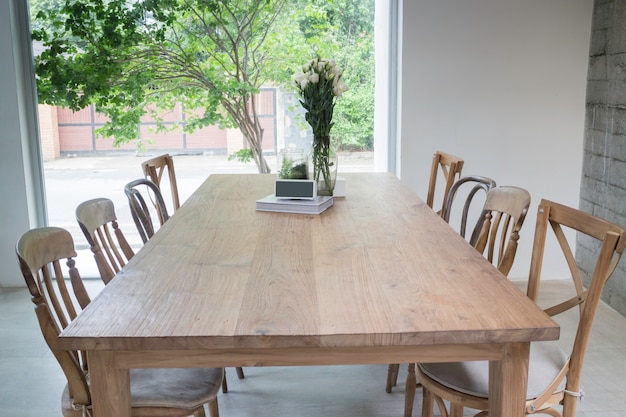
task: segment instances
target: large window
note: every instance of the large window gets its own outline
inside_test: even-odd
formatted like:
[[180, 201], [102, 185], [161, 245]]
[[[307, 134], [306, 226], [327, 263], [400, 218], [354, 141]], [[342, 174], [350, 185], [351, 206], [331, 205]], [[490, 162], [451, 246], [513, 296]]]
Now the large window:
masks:
[[[91, 261], [86, 242], [77, 226], [74, 216], [74, 208], [81, 202], [91, 198], [106, 197], [114, 201], [121, 226], [135, 248], [141, 245], [128, 209], [123, 187], [127, 182], [142, 176], [140, 165], [142, 161], [160, 153], [168, 152], [174, 156], [180, 197], [183, 202], [211, 173], [229, 173], [258, 172], [253, 162], [245, 163], [229, 157], [247, 145], [237, 128], [220, 129], [216, 126], [208, 126], [191, 133], [180, 132], [156, 133], [151, 129], [155, 123], [147, 116], [142, 119], [140, 131], [141, 148], [134, 142], [128, 142], [118, 147], [112, 146], [112, 139], [97, 138], [96, 130], [106, 119], [91, 106], [77, 112], [54, 106], [40, 106], [40, 117], [49, 224], [64, 227], [71, 231], [78, 247], [86, 253], [81, 259], [81, 263]], [[390, 21], [395, 2], [375, 1], [376, 24], [374, 20], [374, 0], [362, 0], [360, 5], [350, 1], [354, 16], [344, 16], [346, 26], [359, 14], [359, 8], [373, 11], [369, 16], [372, 32], [359, 41], [359, 55], [345, 57], [346, 72], [359, 73], [351, 78], [355, 82], [337, 107], [334, 130], [341, 136], [339, 172], [369, 171], [393, 169], [387, 148], [389, 130], [388, 105], [394, 70], [390, 62], [389, 44], [395, 45], [394, 37], [389, 35], [398, 28]], [[275, 85], [267, 85], [262, 88], [259, 96], [257, 113], [263, 118], [265, 133], [263, 144], [264, 155], [272, 171], [276, 171], [276, 154], [281, 148], [291, 146], [307, 147], [310, 140], [294, 91]], [[166, 116], [165, 122], [183, 124], [189, 112], [182, 105]], [[44, 3], [47, 7], [55, 7], [55, 2], [30, 1], [34, 12]], [[37, 19], [32, 17], [33, 25], [37, 25]], [[368, 51], [368, 36], [372, 50]]]

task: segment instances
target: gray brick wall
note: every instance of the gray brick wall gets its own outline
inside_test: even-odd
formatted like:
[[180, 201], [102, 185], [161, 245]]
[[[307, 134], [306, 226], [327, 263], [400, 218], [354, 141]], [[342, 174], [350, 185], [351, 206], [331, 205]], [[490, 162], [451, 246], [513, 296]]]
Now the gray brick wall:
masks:
[[[588, 74], [586, 109], [585, 138], [581, 191], [580, 208], [626, 228], [626, 0], [596, 0], [594, 6]], [[626, 262], [622, 261], [607, 285], [603, 297], [612, 307], [626, 315]], [[576, 257], [584, 275], [590, 276], [599, 248], [588, 239], [579, 237], [577, 242]]]

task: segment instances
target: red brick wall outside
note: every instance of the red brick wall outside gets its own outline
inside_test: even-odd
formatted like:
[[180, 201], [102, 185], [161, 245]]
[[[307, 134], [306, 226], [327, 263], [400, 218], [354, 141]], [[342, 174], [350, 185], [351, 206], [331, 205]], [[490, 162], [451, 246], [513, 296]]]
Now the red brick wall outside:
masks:
[[[76, 112], [66, 109], [58, 108], [57, 114], [58, 126], [58, 145], [60, 153], [93, 153], [137, 150], [137, 144], [133, 142], [114, 147], [112, 138], [103, 138], [95, 134], [95, 130], [103, 125], [106, 120], [104, 116], [95, 112], [93, 106]], [[148, 115], [141, 120], [140, 135], [142, 143], [145, 149], [187, 153], [205, 152], [209, 151], [219, 154], [231, 153], [238, 149], [229, 149], [227, 145], [227, 131], [220, 129], [216, 126], [209, 126], [198, 130], [192, 133], [185, 133], [180, 130], [172, 132], [154, 132], [155, 125]], [[257, 111], [264, 129], [264, 150], [270, 152], [276, 152], [276, 108], [275, 104], [276, 96], [276, 89], [271, 88], [261, 90], [256, 102]], [[178, 106], [175, 110], [162, 116], [165, 123], [184, 123], [184, 112]], [[241, 148], [245, 146], [242, 140]]]
[[54, 160], [60, 156], [59, 135], [57, 124], [57, 109], [58, 108], [46, 105], [38, 105], [39, 113], [40, 135], [41, 140], [42, 156], [44, 161]]

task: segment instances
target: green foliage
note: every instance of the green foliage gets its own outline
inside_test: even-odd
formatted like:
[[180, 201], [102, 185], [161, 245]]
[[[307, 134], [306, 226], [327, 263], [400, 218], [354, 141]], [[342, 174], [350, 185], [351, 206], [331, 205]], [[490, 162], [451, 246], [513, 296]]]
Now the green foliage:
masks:
[[280, 169], [278, 173], [278, 177], [284, 179], [307, 179], [308, 175], [308, 169], [306, 161], [300, 161], [298, 162], [289, 157], [284, 157], [282, 160]]
[[100, 133], [113, 135], [116, 144], [137, 139], [137, 127], [148, 108], [159, 124], [160, 115], [181, 103], [185, 109], [195, 109], [185, 126], [187, 132], [213, 123], [225, 127], [236, 126], [240, 129], [261, 172], [270, 171], [262, 155], [263, 132], [254, 106], [250, 106], [260, 86], [268, 82], [264, 69], [268, 64], [268, 52], [264, 43], [276, 18], [287, 0], [207, 0], [191, 2], [186, 0], [66, 0], [56, 9], [40, 8], [35, 19], [41, 24], [33, 32], [33, 39], [42, 42], [45, 49], [35, 62], [40, 102], [78, 110], [95, 103], [97, 111], [110, 118]]
[[236, 160], [243, 163], [247, 163], [251, 161], [253, 157], [251, 150], [247, 148], [244, 148], [234, 152], [230, 155], [228, 156], [228, 160], [231, 161]]
[[138, 124], [148, 111], [158, 122], [162, 115], [180, 105], [192, 114], [181, 128], [189, 132], [205, 126], [238, 127], [248, 143], [249, 160], [254, 160], [262, 173], [270, 171], [262, 155], [263, 131], [254, 105], [255, 95], [263, 85], [278, 85], [293, 90], [293, 76], [302, 63], [317, 55], [335, 58], [344, 72], [344, 79], [350, 89], [337, 104], [334, 111], [334, 135], [339, 138], [341, 147], [368, 149], [373, 141], [373, 121], [374, 52], [373, 43], [374, 0], [132, 0], [30, 0], [33, 17], [33, 39], [42, 43], [45, 50], [34, 60], [40, 102], [78, 110], [94, 103], [97, 111], [106, 115], [109, 120], [99, 133], [113, 138], [115, 144], [138, 140]]

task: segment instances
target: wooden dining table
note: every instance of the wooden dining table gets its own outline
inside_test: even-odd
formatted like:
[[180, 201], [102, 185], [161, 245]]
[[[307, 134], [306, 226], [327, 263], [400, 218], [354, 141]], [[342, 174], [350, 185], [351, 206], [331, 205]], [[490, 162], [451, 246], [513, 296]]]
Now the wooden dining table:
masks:
[[96, 417], [131, 417], [129, 369], [153, 367], [228, 367], [372, 364], [474, 360], [490, 360], [490, 417], [519, 417], [523, 416], [530, 341], [559, 339], [559, 327], [422, 201], [410, 188], [390, 173], [345, 173], [346, 198], [334, 198], [334, 205], [319, 215], [264, 212], [255, 210], [255, 201], [273, 192], [274, 175], [251, 174], [211, 175], [63, 332], [59, 340], [63, 348], [87, 350], [90, 370], [93, 408]]

